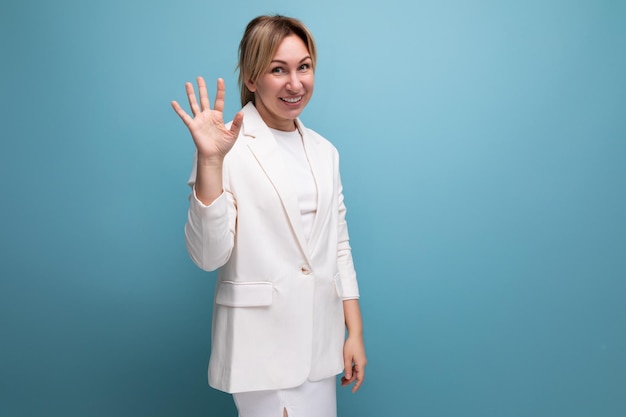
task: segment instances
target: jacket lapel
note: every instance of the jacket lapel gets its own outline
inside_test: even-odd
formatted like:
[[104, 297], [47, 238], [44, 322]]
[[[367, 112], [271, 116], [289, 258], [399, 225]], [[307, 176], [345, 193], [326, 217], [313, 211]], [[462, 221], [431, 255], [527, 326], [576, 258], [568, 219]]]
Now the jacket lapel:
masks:
[[294, 186], [291, 182], [289, 173], [285, 166], [280, 149], [273, 135], [251, 102], [243, 108], [244, 113], [243, 134], [247, 139], [247, 145], [275, 189], [284, 209], [292, 229], [304, 255], [308, 258], [307, 245], [302, 224], [298, 198]]

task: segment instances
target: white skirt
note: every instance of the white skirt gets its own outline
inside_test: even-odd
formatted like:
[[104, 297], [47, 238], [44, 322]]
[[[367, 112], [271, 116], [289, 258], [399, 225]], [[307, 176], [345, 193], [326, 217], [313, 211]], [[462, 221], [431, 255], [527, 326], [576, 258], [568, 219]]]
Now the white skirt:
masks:
[[334, 376], [323, 380], [314, 382], [308, 381], [297, 387], [285, 389], [236, 393], [232, 395], [240, 417], [282, 417], [285, 409], [289, 417], [337, 417], [336, 396], [336, 380]]

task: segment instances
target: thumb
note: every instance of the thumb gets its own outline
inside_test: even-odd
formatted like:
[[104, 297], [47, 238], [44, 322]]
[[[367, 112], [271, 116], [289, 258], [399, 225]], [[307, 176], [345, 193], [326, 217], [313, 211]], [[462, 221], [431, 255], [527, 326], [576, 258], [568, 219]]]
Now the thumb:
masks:
[[233, 134], [235, 138], [238, 137], [240, 129], [241, 129], [243, 122], [243, 116], [244, 118], [243, 112], [239, 111], [235, 116], [232, 122], [230, 129], [231, 133]]

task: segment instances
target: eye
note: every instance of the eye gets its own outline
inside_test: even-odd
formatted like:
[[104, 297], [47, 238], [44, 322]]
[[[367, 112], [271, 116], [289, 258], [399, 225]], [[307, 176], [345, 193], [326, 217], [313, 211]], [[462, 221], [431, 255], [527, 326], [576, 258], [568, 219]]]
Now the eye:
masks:
[[301, 71], [306, 71], [312, 68], [310, 63], [303, 63], [305, 64], [301, 64], [298, 69]]
[[276, 74], [282, 74], [284, 71], [285, 70], [281, 67], [273, 67], [270, 71], [271, 73]]

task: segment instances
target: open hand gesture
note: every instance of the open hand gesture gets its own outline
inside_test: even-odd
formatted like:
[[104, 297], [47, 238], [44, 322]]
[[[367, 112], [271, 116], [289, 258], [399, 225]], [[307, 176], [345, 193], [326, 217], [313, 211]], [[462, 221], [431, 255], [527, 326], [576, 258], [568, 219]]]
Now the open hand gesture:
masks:
[[198, 158], [206, 162], [221, 164], [226, 154], [230, 151], [238, 136], [243, 120], [243, 112], [236, 113], [229, 130], [224, 124], [223, 115], [225, 92], [225, 84], [223, 79], [219, 78], [217, 82], [217, 91], [213, 111], [210, 107], [206, 85], [203, 77], [198, 77], [197, 82], [200, 99], [199, 106], [197, 101], [192, 83], [188, 82], [184, 85], [193, 117], [186, 113], [176, 101], [171, 102], [172, 107], [188, 128], [195, 143], [198, 153]]

